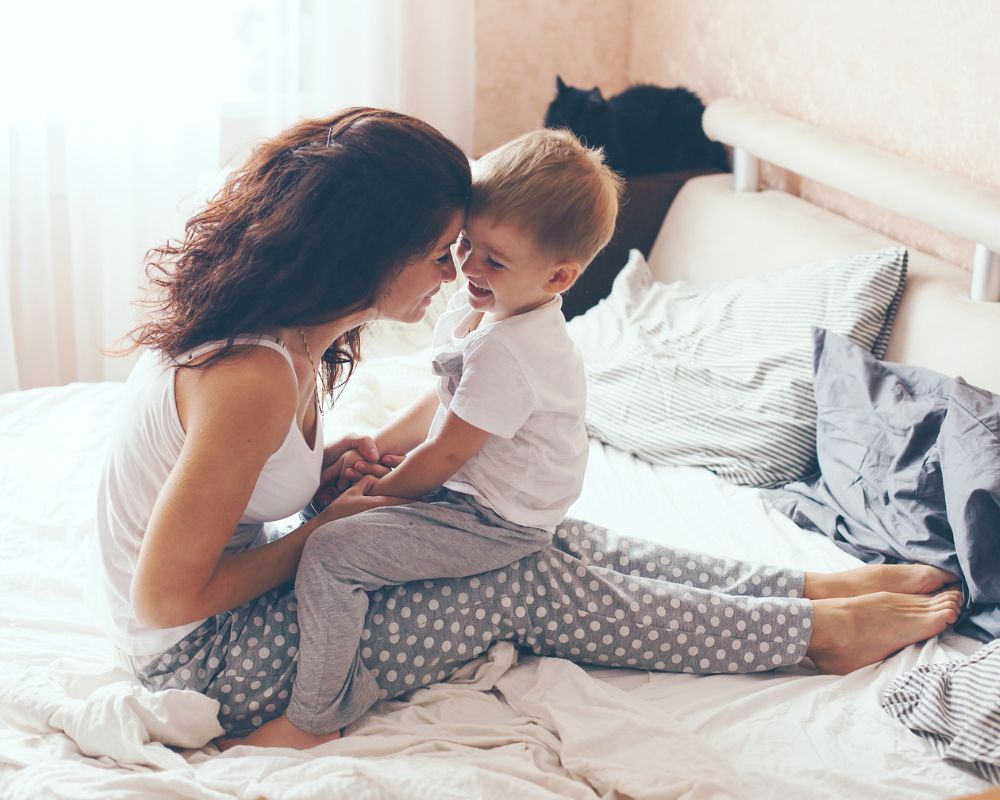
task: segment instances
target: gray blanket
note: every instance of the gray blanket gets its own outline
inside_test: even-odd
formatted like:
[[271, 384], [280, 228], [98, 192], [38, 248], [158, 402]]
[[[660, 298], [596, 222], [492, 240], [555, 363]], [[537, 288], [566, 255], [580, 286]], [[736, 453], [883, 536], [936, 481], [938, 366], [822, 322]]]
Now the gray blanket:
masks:
[[818, 412], [817, 431], [818, 475], [765, 493], [765, 499], [805, 529], [825, 534], [844, 550], [867, 562], [920, 562], [943, 568], [962, 578], [966, 602], [956, 629], [986, 642], [1000, 636], [1000, 396], [930, 370], [879, 361], [870, 352], [829, 331], [815, 329], [814, 390]]

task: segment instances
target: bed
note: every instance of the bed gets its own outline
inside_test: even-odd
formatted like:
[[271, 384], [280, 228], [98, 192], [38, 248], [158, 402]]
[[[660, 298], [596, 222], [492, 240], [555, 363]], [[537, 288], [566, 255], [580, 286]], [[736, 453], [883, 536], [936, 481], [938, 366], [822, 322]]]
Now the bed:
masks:
[[[349, 736], [307, 753], [234, 749], [221, 756], [208, 742], [217, 732], [213, 701], [182, 691], [151, 695], [112, 663], [107, 644], [90, 620], [85, 599], [97, 482], [111, 410], [122, 389], [116, 382], [37, 389], [0, 396], [0, 503], [6, 519], [0, 540], [0, 793], [4, 798], [223, 797], [770, 798], [784, 796], [913, 800], [958, 797], [989, 789], [989, 782], [940, 759], [928, 744], [883, 713], [879, 699], [893, 679], [918, 665], [939, 663], [976, 651], [981, 642], [951, 632], [908, 647], [881, 663], [842, 677], [818, 675], [807, 666], [759, 674], [700, 676], [578, 666], [558, 659], [526, 657], [503, 643], [452, 679], [379, 706], [352, 727]], [[702, 285], [893, 245], [886, 237], [788, 195], [757, 189], [757, 157], [827, 182], [922, 220], [942, 224], [941, 204], [959, 207], [942, 226], [979, 244], [970, 299], [969, 272], [911, 249], [907, 284], [892, 331], [887, 357], [963, 376], [983, 387], [1000, 393], [1000, 363], [991, 351], [1000, 329], [995, 229], [1000, 197], [737, 101], [719, 101], [706, 114], [707, 132], [735, 148], [736, 177], [720, 175], [691, 179], [674, 201], [648, 260], [655, 278]], [[805, 532], [762, 500], [760, 489], [733, 484], [702, 468], [652, 464], [593, 439], [585, 489], [571, 515], [667, 544], [820, 571], [840, 570], [860, 563], [826, 538]], [[366, 346], [366, 360], [339, 401], [328, 435], [380, 425], [430, 379], [426, 369], [427, 325], [375, 330]], [[947, 201], [920, 193], [948, 185]]]

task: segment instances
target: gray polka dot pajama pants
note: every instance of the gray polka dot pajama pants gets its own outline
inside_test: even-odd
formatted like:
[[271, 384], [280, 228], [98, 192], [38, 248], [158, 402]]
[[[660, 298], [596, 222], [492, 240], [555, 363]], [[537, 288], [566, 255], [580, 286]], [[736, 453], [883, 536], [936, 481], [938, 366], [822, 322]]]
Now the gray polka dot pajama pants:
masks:
[[[549, 546], [506, 567], [466, 578], [419, 581], [372, 592], [359, 647], [360, 659], [375, 678], [382, 698], [390, 698], [443, 679], [498, 641], [509, 640], [538, 655], [563, 657], [582, 663], [652, 670], [708, 674], [762, 671], [795, 664], [804, 657], [812, 631], [812, 603], [802, 598], [804, 573], [714, 557], [623, 537], [583, 521], [565, 520]], [[297, 671], [299, 636], [295, 590], [282, 586], [243, 606], [211, 618], [169, 650], [151, 658], [138, 675], [150, 689], [191, 688], [219, 700], [221, 725], [233, 735], [242, 735], [286, 711]]]
[[[383, 694], [376, 675], [368, 668], [358, 644], [362, 637], [371, 592], [417, 580], [466, 577], [507, 566], [518, 559], [536, 553], [552, 541], [550, 532], [509, 522], [467, 494], [443, 489], [427, 500], [374, 509], [321, 526], [312, 533], [302, 554], [295, 582], [300, 632], [300, 648], [296, 679], [287, 713], [290, 721], [301, 730], [321, 734], [344, 727], [373, 706]], [[398, 610], [403, 624], [420, 609], [401, 602]]]

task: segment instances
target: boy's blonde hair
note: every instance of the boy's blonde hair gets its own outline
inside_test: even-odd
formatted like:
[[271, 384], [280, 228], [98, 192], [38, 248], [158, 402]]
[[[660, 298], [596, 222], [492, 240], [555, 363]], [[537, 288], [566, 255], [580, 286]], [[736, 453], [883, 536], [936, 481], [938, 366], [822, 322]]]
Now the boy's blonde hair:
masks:
[[614, 232], [623, 180], [604, 163], [602, 151], [587, 148], [567, 129], [542, 129], [522, 135], [488, 153], [474, 164], [469, 214], [486, 217], [497, 224], [511, 224], [530, 235], [545, 254], [557, 261], [576, 261], [584, 269], [606, 245]]

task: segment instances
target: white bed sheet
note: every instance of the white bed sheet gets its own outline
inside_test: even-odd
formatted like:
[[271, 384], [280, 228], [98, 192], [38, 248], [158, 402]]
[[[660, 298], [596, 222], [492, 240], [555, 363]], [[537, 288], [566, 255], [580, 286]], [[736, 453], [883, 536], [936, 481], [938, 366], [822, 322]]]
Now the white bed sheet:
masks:
[[[110, 665], [106, 642], [90, 620], [83, 597], [93, 522], [93, 502], [111, 408], [120, 392], [119, 384], [78, 384], [0, 396], [0, 507], [5, 511], [0, 554], [0, 797], [513, 797], [773, 798], [798, 791], [817, 798], [946, 798], [987, 788], [983, 780], [941, 762], [923, 742], [884, 715], [877, 700], [888, 681], [906, 669], [974, 650], [978, 643], [953, 635], [908, 648], [884, 663], [842, 678], [813, 675], [805, 668], [761, 675], [701, 677], [579, 667], [558, 659], [527, 658], [515, 667], [512, 647], [495, 649], [492, 660], [473, 665], [464, 680], [419, 690], [408, 702], [385, 703], [356, 726], [351, 736], [309, 753], [233, 750], [221, 757], [200, 746], [216, 732], [212, 702], [186, 691], [152, 696]], [[623, 532], [685, 547], [820, 570], [835, 570], [858, 563], [824, 539], [804, 533], [761, 504], [754, 490], [730, 486], [703, 471], [653, 467], [594, 442], [584, 494], [572, 513]], [[354, 427], [381, 424], [422, 379], [419, 354], [367, 363], [337, 407], [337, 419]]]
[[[587, 668], [588, 672], [674, 717], [725, 753], [738, 773], [768, 765], [773, 797], [799, 790], [811, 797], [926, 798], [952, 797], [985, 785], [933, 757], [930, 747], [881, 711], [881, 693], [897, 675], [920, 664], [941, 662], [976, 650], [980, 642], [951, 633], [905, 649], [882, 663], [843, 677], [818, 675], [807, 667], [764, 674], [698, 676]], [[838, 571], [861, 563], [825, 538], [799, 530], [789, 519], [764, 505], [757, 490], [728, 484], [705, 470], [651, 466], [615, 449], [593, 442], [585, 492], [570, 514], [665, 544], [815, 571]]]

